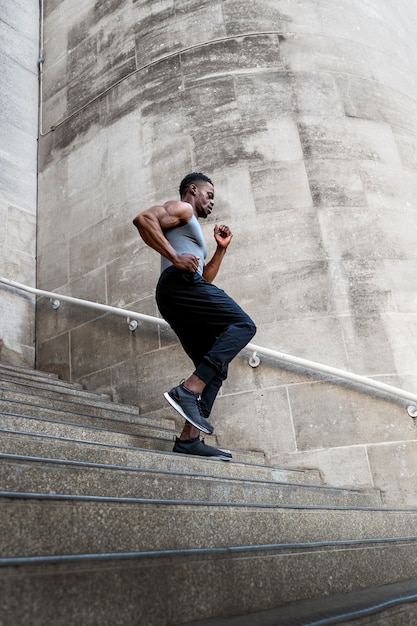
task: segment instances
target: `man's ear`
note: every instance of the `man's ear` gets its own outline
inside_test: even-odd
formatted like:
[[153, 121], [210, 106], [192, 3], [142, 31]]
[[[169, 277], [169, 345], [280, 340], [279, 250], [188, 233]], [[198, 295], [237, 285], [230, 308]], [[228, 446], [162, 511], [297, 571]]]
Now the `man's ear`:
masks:
[[189, 190], [191, 191], [192, 195], [196, 195], [197, 191], [197, 187], [193, 182], [191, 185], [190, 183]]

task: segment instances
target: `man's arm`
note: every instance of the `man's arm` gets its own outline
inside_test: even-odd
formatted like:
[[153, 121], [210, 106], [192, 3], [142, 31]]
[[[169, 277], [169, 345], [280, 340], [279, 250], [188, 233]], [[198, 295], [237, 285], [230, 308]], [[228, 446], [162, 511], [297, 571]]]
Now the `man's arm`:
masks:
[[198, 267], [198, 262], [193, 255], [187, 254], [182, 254], [178, 255], [167, 239], [164, 234], [164, 230], [177, 227], [187, 223], [192, 217], [193, 211], [192, 207], [187, 203], [179, 201], [170, 201], [162, 205], [156, 205], [145, 210], [140, 213], [134, 218], [133, 222], [145, 243], [167, 259], [176, 267], [189, 271], [195, 271]]
[[214, 280], [219, 270], [228, 246], [230, 243], [233, 236], [229, 228], [224, 225], [218, 226], [216, 223], [214, 230], [214, 236], [217, 243], [217, 246], [212, 258], [204, 267], [203, 272], [203, 276], [210, 284]]

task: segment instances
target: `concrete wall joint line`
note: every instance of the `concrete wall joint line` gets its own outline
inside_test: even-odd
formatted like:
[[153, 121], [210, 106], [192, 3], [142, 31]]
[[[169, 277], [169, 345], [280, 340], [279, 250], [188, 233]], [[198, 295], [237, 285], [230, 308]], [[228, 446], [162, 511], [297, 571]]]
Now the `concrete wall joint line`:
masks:
[[286, 384], [286, 396], [287, 400], [290, 419], [292, 435], [293, 439], [294, 451], [297, 452], [299, 451], [297, 443], [297, 438], [292, 408], [289, 390], [289, 388]]
[[375, 482], [369, 457], [369, 445], [363, 445], [365, 454], [366, 464], [368, 468], [368, 472], [370, 481], [370, 485], [374, 488], [375, 486]]

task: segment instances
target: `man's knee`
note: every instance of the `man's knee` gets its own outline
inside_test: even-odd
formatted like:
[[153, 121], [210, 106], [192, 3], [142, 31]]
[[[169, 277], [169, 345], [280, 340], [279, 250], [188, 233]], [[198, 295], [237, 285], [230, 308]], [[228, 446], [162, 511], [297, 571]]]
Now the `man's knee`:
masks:
[[252, 319], [248, 317], [241, 325], [242, 330], [245, 334], [245, 337], [247, 340], [248, 343], [253, 337], [256, 333], [257, 329], [255, 324]]
[[248, 316], [247, 321], [247, 323], [249, 331], [252, 335], [253, 336], [256, 334], [257, 330], [257, 328], [253, 320]]

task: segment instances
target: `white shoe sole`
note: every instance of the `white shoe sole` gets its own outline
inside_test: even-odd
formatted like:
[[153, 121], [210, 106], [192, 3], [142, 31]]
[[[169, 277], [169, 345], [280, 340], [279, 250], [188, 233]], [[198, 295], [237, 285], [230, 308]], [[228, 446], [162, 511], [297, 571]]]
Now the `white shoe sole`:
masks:
[[196, 423], [185, 414], [182, 408], [169, 394], [169, 392], [164, 392], [164, 397], [171, 405], [183, 418], [194, 426], [201, 431], [207, 434], [212, 434], [213, 431], [205, 428], [200, 424]]

